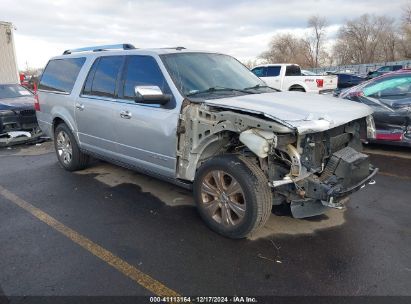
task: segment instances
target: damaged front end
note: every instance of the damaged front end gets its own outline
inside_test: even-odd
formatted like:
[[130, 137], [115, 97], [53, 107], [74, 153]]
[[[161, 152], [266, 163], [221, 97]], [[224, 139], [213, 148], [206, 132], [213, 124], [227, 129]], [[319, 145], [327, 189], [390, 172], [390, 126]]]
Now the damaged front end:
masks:
[[0, 111], [0, 147], [10, 146], [24, 143], [28, 143], [37, 141], [42, 135], [42, 133], [38, 126], [35, 110], [30, 108], [26, 109], [9, 109]]
[[363, 117], [324, 131], [312, 130], [301, 134], [295, 129], [257, 114], [247, 113], [233, 109], [222, 108], [186, 101], [183, 106], [178, 129], [177, 177], [184, 180], [194, 180], [197, 168], [208, 159], [217, 155], [228, 153], [241, 154], [256, 163], [266, 175], [272, 190], [273, 205], [290, 204], [293, 217], [302, 218], [322, 214], [328, 208], [341, 208], [350, 194], [358, 190], [368, 183], [374, 183], [373, 178], [378, 170], [372, 167], [368, 156], [362, 153], [362, 142], [367, 136], [367, 118]]
[[[278, 204], [286, 202], [290, 203], [292, 213], [295, 218], [302, 218], [322, 214], [328, 207], [341, 209], [350, 194], [362, 188], [368, 183], [375, 183], [373, 178], [379, 170], [371, 166], [368, 155], [361, 153], [362, 149], [361, 139], [366, 137], [367, 127], [365, 118], [356, 120], [341, 126], [322, 132], [307, 134], [300, 136], [297, 143], [297, 151], [289, 153], [290, 148], [280, 149], [279, 155], [283, 162], [278, 162], [278, 158], [275, 154], [269, 162], [271, 185], [277, 194], [277, 200], [273, 201]], [[289, 163], [291, 170], [288, 173], [284, 163]], [[292, 169], [299, 166], [299, 170]]]

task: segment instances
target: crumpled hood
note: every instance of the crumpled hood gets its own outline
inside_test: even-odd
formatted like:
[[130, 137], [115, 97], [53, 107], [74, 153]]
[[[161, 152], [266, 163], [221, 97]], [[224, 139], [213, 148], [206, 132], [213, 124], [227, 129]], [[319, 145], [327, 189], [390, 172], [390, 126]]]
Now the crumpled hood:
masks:
[[324, 131], [372, 114], [373, 112], [371, 108], [365, 105], [358, 103], [333, 97], [299, 92], [276, 92], [272, 93], [254, 94], [216, 99], [204, 100], [207, 105], [244, 111], [252, 113], [261, 114], [285, 125], [297, 129], [298, 133], [303, 134]]
[[9, 98], [5, 99], [0, 99], [0, 110], [19, 110], [23, 109], [32, 108], [34, 109], [34, 97], [31, 96], [29, 97]]

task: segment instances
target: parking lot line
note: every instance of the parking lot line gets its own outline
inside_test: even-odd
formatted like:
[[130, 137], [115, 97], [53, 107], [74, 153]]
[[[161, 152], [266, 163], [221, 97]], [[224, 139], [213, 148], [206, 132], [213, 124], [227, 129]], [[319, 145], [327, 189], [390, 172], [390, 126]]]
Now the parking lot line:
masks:
[[160, 296], [176, 297], [180, 296], [178, 293], [146, 274], [97, 244], [68, 227], [46, 213], [19, 197], [15, 194], [0, 186], [0, 195], [21, 208], [25, 210], [38, 219], [59, 232], [71, 240], [108, 264], [154, 294]]

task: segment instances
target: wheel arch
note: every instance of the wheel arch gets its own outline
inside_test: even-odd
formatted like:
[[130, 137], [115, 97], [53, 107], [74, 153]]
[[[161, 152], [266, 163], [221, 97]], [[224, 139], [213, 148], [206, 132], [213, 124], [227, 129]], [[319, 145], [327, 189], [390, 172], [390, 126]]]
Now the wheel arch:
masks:
[[71, 115], [70, 116], [68, 112], [65, 108], [54, 111], [52, 114], [52, 133], [54, 136], [55, 129], [58, 125], [62, 123], [66, 124], [79, 144], [79, 140], [77, 130], [74, 120]]
[[301, 84], [294, 84], [292, 85], [288, 88], [288, 91], [299, 90], [304, 90], [305, 93], [307, 90], [305, 86]]

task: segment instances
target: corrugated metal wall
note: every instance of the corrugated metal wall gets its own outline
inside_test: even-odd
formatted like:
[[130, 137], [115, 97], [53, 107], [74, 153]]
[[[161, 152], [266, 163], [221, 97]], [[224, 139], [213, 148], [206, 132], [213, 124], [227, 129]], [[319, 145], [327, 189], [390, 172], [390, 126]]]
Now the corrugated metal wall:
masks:
[[3, 22], [0, 21], [0, 83], [19, 83], [19, 79], [16, 59], [14, 43], [13, 27], [11, 23]]

